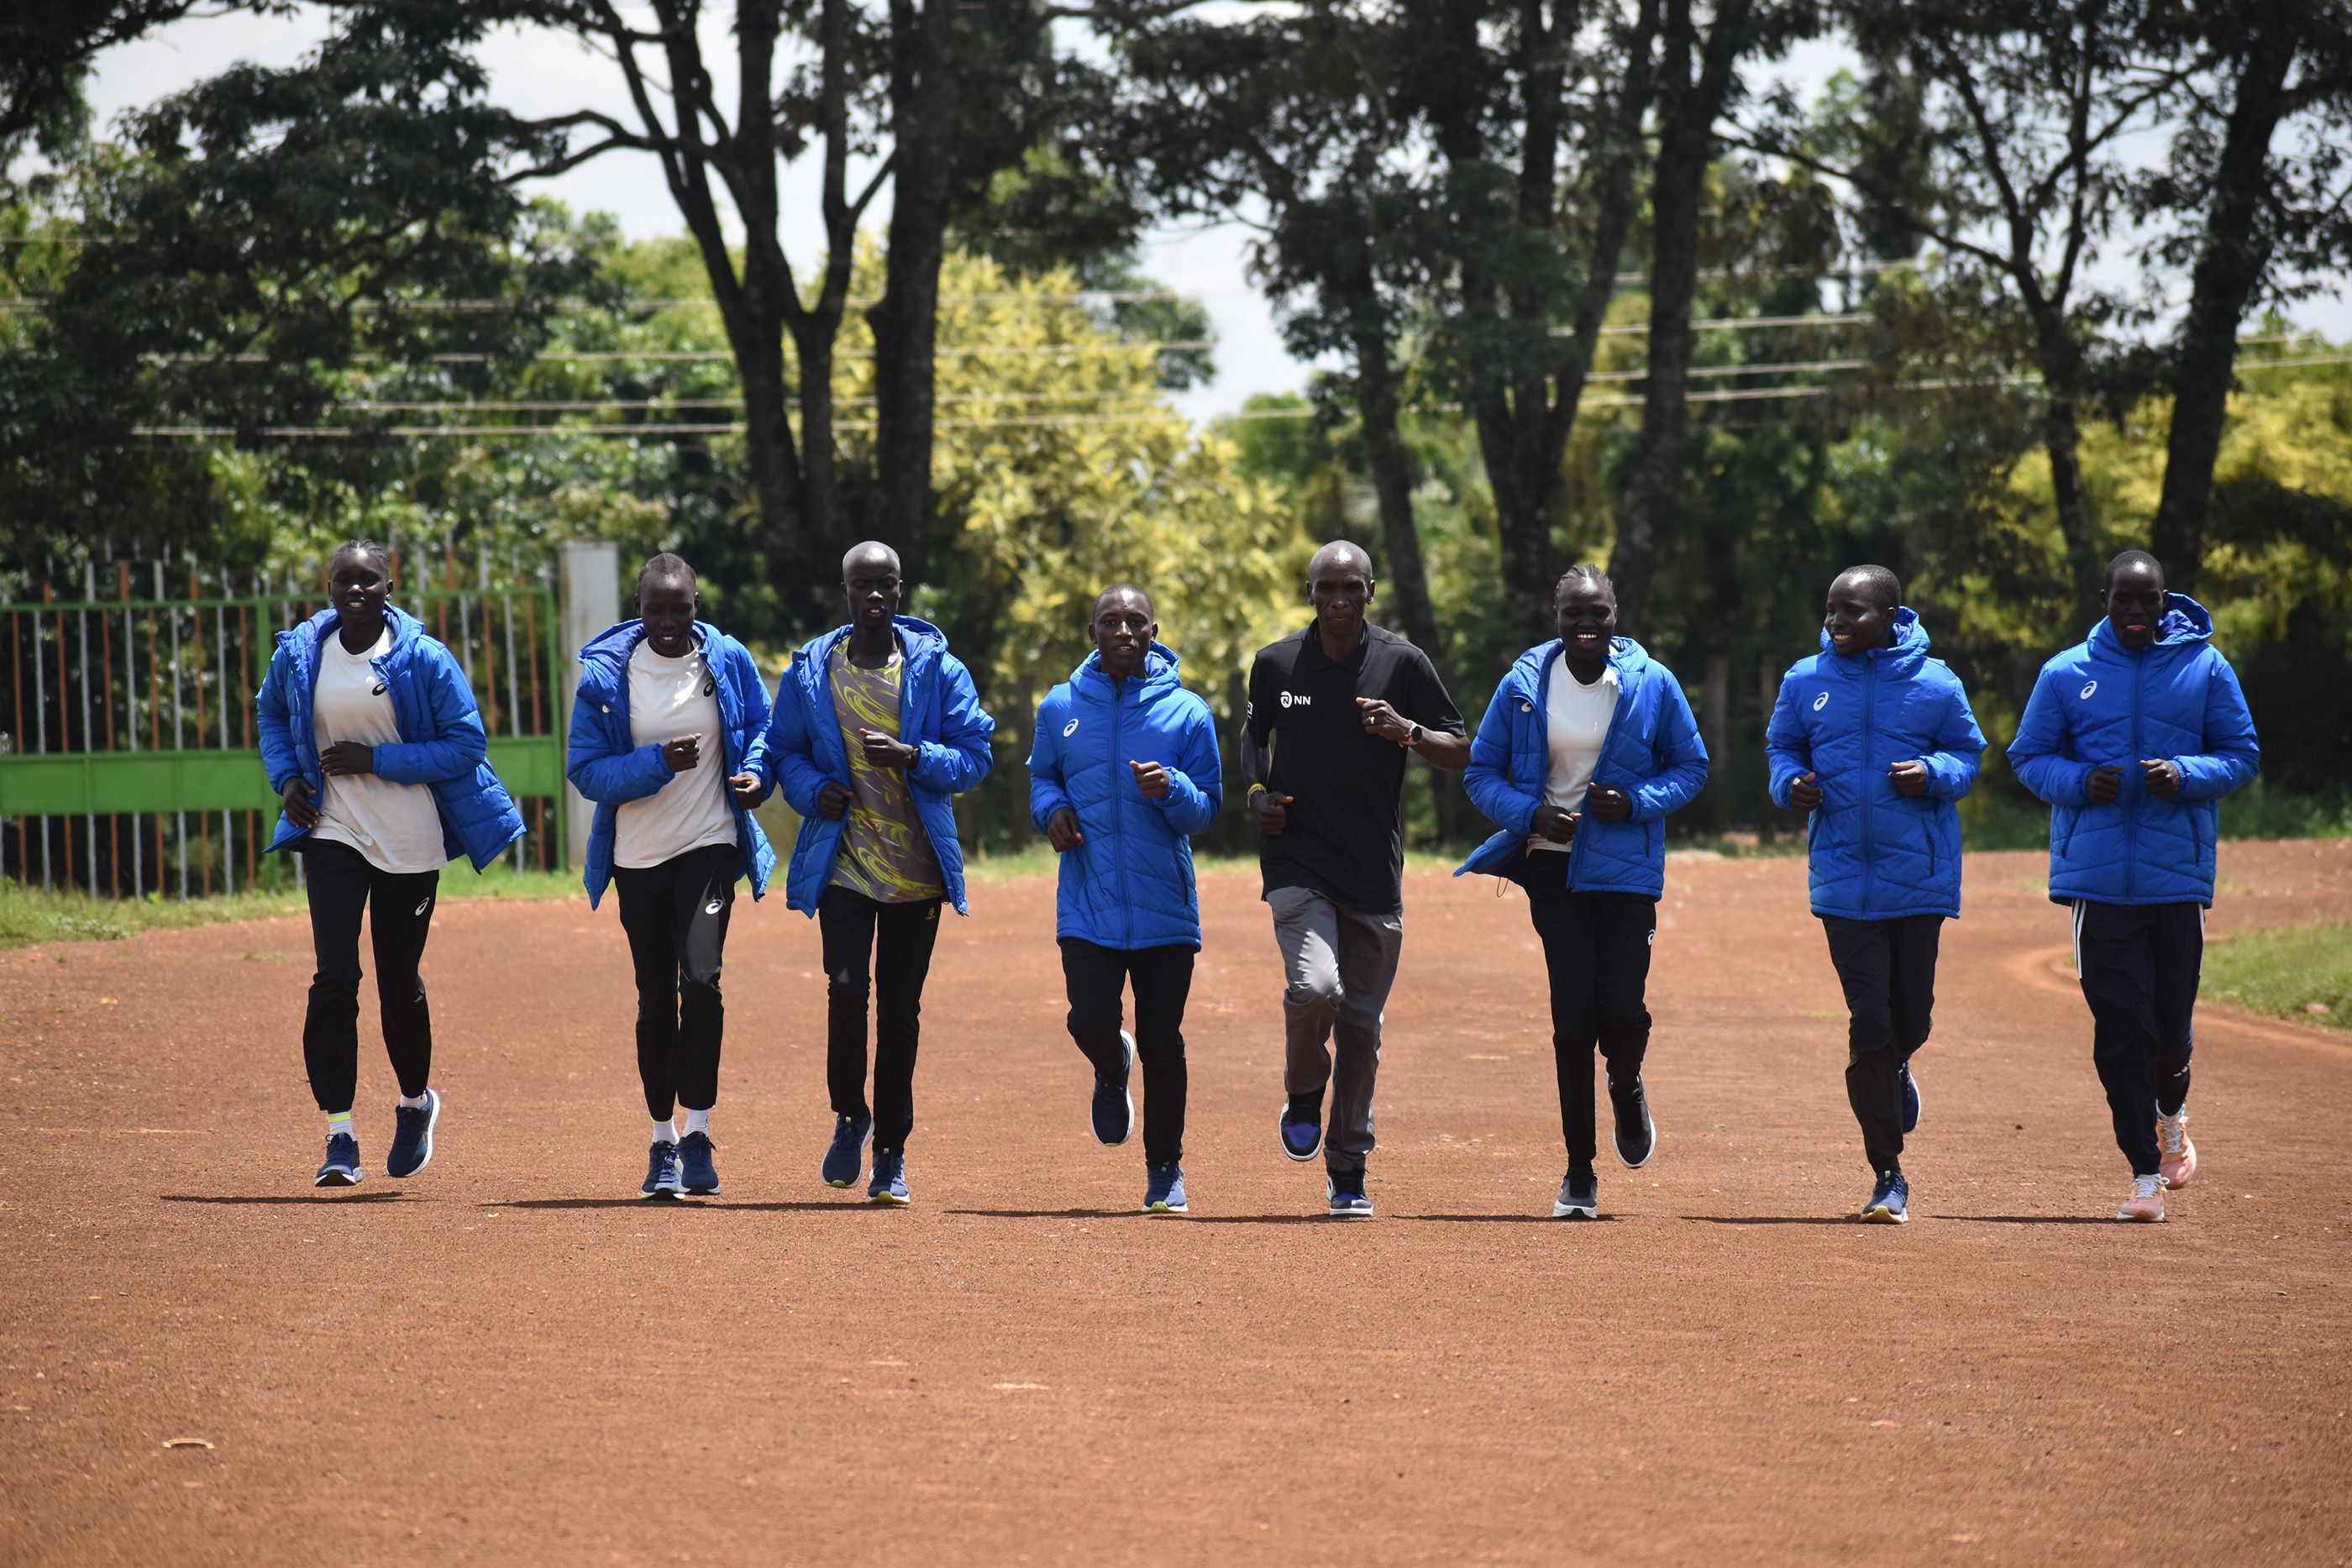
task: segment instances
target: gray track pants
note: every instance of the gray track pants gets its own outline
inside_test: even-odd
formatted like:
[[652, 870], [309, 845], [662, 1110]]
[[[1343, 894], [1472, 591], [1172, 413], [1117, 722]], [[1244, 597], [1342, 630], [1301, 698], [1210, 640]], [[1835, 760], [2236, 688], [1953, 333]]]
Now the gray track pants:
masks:
[[[1293, 1097], [1319, 1094], [1329, 1085], [1325, 1155], [1327, 1169], [1342, 1175], [1360, 1171], [1374, 1145], [1373, 1098], [1380, 1055], [1382, 1010], [1402, 954], [1402, 915], [1368, 915], [1307, 889], [1281, 888], [1266, 894], [1285, 967], [1286, 1092]], [[1336, 1068], [1329, 1045], [1337, 1045]]]

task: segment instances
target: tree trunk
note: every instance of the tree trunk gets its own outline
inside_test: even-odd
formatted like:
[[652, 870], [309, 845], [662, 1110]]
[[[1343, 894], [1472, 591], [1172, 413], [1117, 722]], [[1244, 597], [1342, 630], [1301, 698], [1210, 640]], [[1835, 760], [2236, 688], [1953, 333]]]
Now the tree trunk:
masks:
[[2104, 571], [2092, 534], [2092, 527], [2079, 453], [2080, 438], [2076, 399], [2070, 387], [2063, 392], [2046, 376], [2046, 403], [2042, 421], [2043, 443], [2050, 462], [2056, 510], [2063, 543], [2071, 590], [2077, 606], [2094, 604], [2104, 585]]
[[2192, 296], [2180, 330], [2173, 374], [2174, 402], [2162, 491], [2151, 534], [2151, 550], [2164, 565], [2168, 585], [2179, 592], [2193, 592], [2200, 575], [2205, 519], [2233, 375], [2238, 333], [2248, 302], [2268, 267], [2271, 246], [2261, 222], [2273, 183], [2267, 150], [2285, 107], [2284, 86], [2295, 52], [2293, 25], [2257, 17], [2252, 27], [2215, 170], [2206, 231], [2193, 273]]
[[1430, 594], [1412, 497], [1412, 460], [1399, 430], [1399, 397], [1388, 343], [1378, 327], [1359, 333], [1356, 345], [1359, 402], [1381, 524], [1381, 542], [1387, 559], [1387, 586], [1394, 591], [1399, 622], [1408, 637], [1430, 657], [1444, 675], [1445, 662]]
[[950, 155], [946, 143], [955, 110], [952, 27], [955, 11], [950, 0], [891, 0], [891, 91], [896, 152], [884, 298], [868, 314], [876, 342], [877, 536], [898, 551], [908, 588], [927, 580], [936, 512], [932, 476], [939, 284], [949, 220]]
[[[1616, 591], [1620, 626], [1629, 635], [1643, 636], [1653, 580], [1675, 527], [1688, 433], [1688, 376], [1695, 337], [1690, 322], [1697, 277], [1699, 214], [1715, 141], [1713, 131], [1729, 89], [1732, 68], [1746, 47], [1750, 8], [1748, 0], [1731, 0], [1718, 6], [1702, 52], [1695, 37], [1690, 0], [1671, 0], [1666, 14], [1661, 92], [1664, 119], [1652, 188], [1653, 240], [1650, 329], [1643, 415], [1631, 476], [1621, 504], [1610, 570]], [[1693, 53], [1700, 54], [1695, 77]]]

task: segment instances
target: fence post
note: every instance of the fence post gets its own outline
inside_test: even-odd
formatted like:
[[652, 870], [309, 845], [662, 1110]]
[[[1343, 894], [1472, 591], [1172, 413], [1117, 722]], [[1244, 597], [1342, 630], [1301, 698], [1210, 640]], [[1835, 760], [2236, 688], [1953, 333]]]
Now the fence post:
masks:
[[[551, 727], [559, 747], [567, 735], [579, 676], [575, 651], [620, 619], [618, 548], [612, 541], [575, 540], [562, 544], [559, 642], [560, 698]], [[567, 782], [567, 865], [575, 868], [583, 865], [593, 808]]]

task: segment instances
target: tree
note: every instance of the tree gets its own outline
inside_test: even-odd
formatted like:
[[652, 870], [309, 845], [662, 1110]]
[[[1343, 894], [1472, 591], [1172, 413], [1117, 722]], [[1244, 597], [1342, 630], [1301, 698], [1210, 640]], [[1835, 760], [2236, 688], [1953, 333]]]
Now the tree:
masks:
[[[0, 20], [0, 173], [29, 140], [53, 152], [78, 139], [88, 114], [81, 89], [92, 59], [100, 53], [187, 16], [196, 8], [197, 0], [45, 0], [11, 8]], [[267, 12], [289, 10], [292, 6], [263, 0], [246, 8]]]
[[[2191, 295], [2164, 365], [2175, 402], [2150, 544], [2178, 591], [2193, 591], [2202, 570], [2206, 519], [2244, 317], [2260, 298], [2308, 291], [2311, 275], [2352, 256], [2352, 219], [2347, 219], [2347, 140], [2352, 120], [2352, 7], [2327, 0], [2242, 0], [2236, 3], [2165, 8], [2154, 20], [2155, 48], [2215, 61], [2199, 89], [2183, 95], [2184, 116], [2173, 139], [2172, 156], [2142, 187], [2141, 210], [2176, 214], [2181, 222], [2153, 249], [2151, 259], [2165, 266], [2190, 265]], [[2301, 121], [2300, 150], [2275, 150], [2280, 131]]]

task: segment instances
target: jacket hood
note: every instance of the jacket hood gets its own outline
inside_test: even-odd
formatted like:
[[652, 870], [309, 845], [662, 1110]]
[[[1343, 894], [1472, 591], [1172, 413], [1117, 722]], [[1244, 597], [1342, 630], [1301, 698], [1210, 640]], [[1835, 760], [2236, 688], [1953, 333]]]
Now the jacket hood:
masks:
[[[2184, 647], [2210, 641], [2212, 631], [2211, 616], [2202, 605], [2183, 593], [2168, 593], [2166, 608], [2158, 622], [2157, 637], [2150, 646], [2161, 648]], [[2129, 654], [2114, 632], [2112, 622], [2103, 614], [2092, 630], [2088, 640], [2103, 652], [2121, 658]]]
[[[904, 657], [910, 664], [921, 658], [931, 657], [946, 651], [947, 639], [943, 631], [929, 622], [909, 615], [900, 614], [893, 617], [893, 625], [902, 637]], [[850, 635], [854, 628], [845, 624], [823, 633], [804, 643], [794, 656], [818, 662], [829, 658], [834, 647]]]
[[[591, 639], [580, 651], [577, 660], [591, 674], [618, 681], [643, 634], [643, 622], [636, 617], [617, 622]], [[725, 635], [715, 626], [698, 619], [692, 624], [697, 648], [708, 649]]]
[[[1142, 690], [1148, 694], [1155, 694], [1178, 684], [1179, 655], [1165, 644], [1154, 641], [1147, 653], [1139, 677]], [[1109, 677], [1102, 672], [1100, 653], [1098, 650], [1090, 653], [1073, 671], [1070, 680], [1074, 687], [1081, 684], [1108, 696], [1111, 685]]]
[[[330, 606], [313, 615], [299, 628], [278, 633], [279, 640], [293, 639], [306, 655], [314, 652], [341, 622], [341, 611]], [[401, 653], [424, 632], [423, 622], [387, 601], [384, 616], [393, 634], [393, 653]]]
[[[1539, 689], [1544, 672], [1564, 650], [1564, 640], [1557, 637], [1527, 650], [1514, 664], [1512, 677], [1523, 683], [1530, 694]], [[1611, 668], [1618, 673], [1621, 682], [1653, 663], [1643, 645], [1630, 637], [1613, 636], [1608, 661]]]
[[[1898, 608], [1895, 616], [1893, 639], [1890, 646], [1866, 651], [1864, 660], [1875, 663], [1890, 663], [1914, 669], [1926, 658], [1930, 643], [1929, 636], [1915, 611], [1906, 605]], [[1820, 634], [1820, 651], [1828, 659], [1840, 662], [1826, 628]]]

